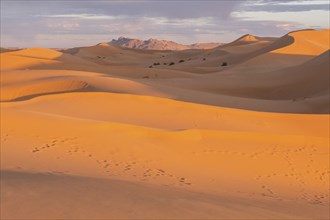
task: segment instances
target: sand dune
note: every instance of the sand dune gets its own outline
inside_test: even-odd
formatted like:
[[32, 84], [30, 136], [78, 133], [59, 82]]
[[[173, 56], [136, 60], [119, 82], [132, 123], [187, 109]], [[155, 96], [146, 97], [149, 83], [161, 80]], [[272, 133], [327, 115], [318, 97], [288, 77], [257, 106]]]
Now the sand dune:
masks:
[[[167, 185], [171, 187], [233, 198], [241, 196], [272, 203], [281, 200], [290, 203], [297, 200], [304, 205], [317, 204], [320, 216], [326, 216], [328, 199], [327, 193], [328, 175], [327, 160], [329, 152], [327, 134], [320, 137], [292, 135], [268, 134], [249, 132], [192, 129], [179, 131], [162, 131], [139, 126], [93, 120], [67, 116], [58, 114], [37, 112], [31, 110], [3, 108], [2, 133], [2, 140], [5, 145], [2, 150], [6, 156], [1, 158], [1, 167], [6, 170], [11, 170], [72, 175], [100, 178], [112, 178], [136, 182], [146, 182], [157, 185]], [[22, 124], [35, 124], [28, 131], [21, 130]], [[318, 129], [323, 130], [320, 126], [322, 122], [315, 125]], [[263, 205], [255, 205], [258, 210]], [[324, 126], [328, 123], [323, 119]], [[286, 126], [287, 131], [293, 130]], [[270, 204], [266, 209], [272, 209]], [[225, 218], [226, 214], [218, 216]], [[292, 125], [299, 127], [299, 123]], [[32, 209], [36, 206], [31, 203]], [[241, 162], [237, 165], [237, 160]], [[47, 162], [47, 166], [42, 165]]]
[[326, 219], [329, 214], [329, 30], [304, 30], [287, 34], [280, 38], [261, 37], [246, 35], [228, 44], [211, 49], [175, 51], [147, 50], [126, 48], [102, 43], [94, 46], [74, 48], [60, 51], [42, 48], [32, 48], [16, 51], [1, 53], [1, 122], [1, 218], [8, 219], [87, 219], [125, 219], [130, 218], [153, 219], [312, 219]]
[[78, 66], [81, 65], [85, 66], [90, 65], [92, 66], [96, 64], [78, 58], [80, 57], [73, 56], [69, 54], [65, 54], [51, 49], [41, 48], [28, 48], [30, 49], [25, 49], [12, 52], [2, 53], [0, 56], [2, 63], [1, 67], [1, 71], [18, 70], [24, 69], [45, 68], [51, 69], [60, 66], [64, 63]]
[[263, 48], [255, 57], [243, 63], [235, 70], [237, 71], [241, 71], [246, 68], [254, 69], [254, 71], [258, 71], [263, 72], [273, 70], [278, 70], [285, 67], [289, 67], [299, 65], [325, 52], [330, 49], [329, 38], [330, 30], [322, 30], [318, 31], [312, 30], [308, 30], [304, 31], [299, 31], [287, 34], [271, 44], [267, 47]]
[[[220, 94], [226, 94], [234, 96], [245, 97], [260, 99], [282, 100], [305, 99], [328, 94], [329, 86], [329, 51], [328, 51], [300, 65], [266, 73], [255, 73], [247, 74], [244, 72], [234, 73], [229, 69], [230, 75], [225, 71], [220, 73], [201, 76], [197, 79], [186, 78], [176, 82], [176, 84], [180, 84], [182, 87], [198, 89], [203, 91], [212, 92]], [[249, 77], [253, 77], [255, 81], [247, 80]], [[215, 79], [219, 79], [219, 81], [215, 81]]]
[[[25, 111], [35, 111], [41, 113], [59, 115], [67, 117], [73, 117], [99, 121], [108, 121], [161, 129], [180, 130], [202, 128], [200, 129], [222, 130], [245, 131], [267, 133], [276, 133], [285, 134], [288, 132], [283, 130], [283, 126], [292, 129], [291, 134], [319, 136], [327, 136], [328, 132], [327, 115], [323, 115], [277, 114], [245, 111], [193, 104], [154, 97], [126, 94], [104, 93], [99, 92], [97, 93], [79, 92], [44, 96], [21, 102], [3, 103], [4, 107], [12, 109], [18, 108]], [[101, 101], [105, 101], [101, 108], [98, 107]], [[87, 109], [80, 113], [79, 109]], [[128, 109], [123, 113], [122, 108]], [[161, 119], [158, 115], [162, 115]]]
[[273, 51], [273, 53], [293, 54], [306, 55], [318, 55], [324, 52], [329, 49], [330, 41], [329, 43], [329, 38], [330, 30], [326, 30], [315, 31], [313, 30], [298, 31], [287, 34], [294, 39], [294, 43], [286, 47]]
[[[13, 71], [2, 73], [1, 90], [1, 101], [24, 100], [43, 95], [61, 92], [75, 91], [78, 92], [82, 90], [90, 92], [106, 92], [154, 96], [179, 100], [189, 102], [211, 105], [272, 112], [311, 113], [324, 113], [329, 112], [328, 99], [327, 94], [319, 94], [318, 96], [295, 98], [289, 97], [286, 99], [277, 97], [271, 98], [273, 90], [272, 84], [268, 85], [269, 89], [264, 89], [267, 84], [262, 87], [251, 82], [247, 82], [244, 77], [239, 78], [233, 81], [224, 76], [208, 77], [194, 77], [190, 80], [188, 75], [181, 72], [174, 71], [158, 70], [147, 74], [140, 71], [140, 77], [148, 76], [150, 78], [144, 79], [123, 79], [112, 76], [90, 72], [49, 70]], [[129, 68], [120, 74], [129, 75]], [[223, 80], [221, 84], [214, 80], [220, 77]], [[244, 82], [241, 86], [240, 90], [237, 89], [238, 82]], [[30, 75], [27, 77], [21, 77], [26, 75]], [[182, 76], [178, 78], [174, 77]]]

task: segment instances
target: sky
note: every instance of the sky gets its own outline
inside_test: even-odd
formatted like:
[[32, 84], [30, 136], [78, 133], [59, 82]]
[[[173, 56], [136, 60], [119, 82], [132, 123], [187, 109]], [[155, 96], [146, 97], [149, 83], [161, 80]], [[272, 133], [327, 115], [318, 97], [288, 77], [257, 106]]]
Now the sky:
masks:
[[250, 34], [260, 36], [281, 36], [291, 31], [302, 29], [329, 29], [329, 0], [199, 0], [111, 0], [1, 0], [1, 47], [38, 47], [61, 48], [94, 45], [101, 42], [108, 42], [121, 36], [132, 38], [147, 39], [152, 38], [170, 40], [185, 44], [208, 42], [215, 42], [224, 43], [232, 41], [245, 34]]

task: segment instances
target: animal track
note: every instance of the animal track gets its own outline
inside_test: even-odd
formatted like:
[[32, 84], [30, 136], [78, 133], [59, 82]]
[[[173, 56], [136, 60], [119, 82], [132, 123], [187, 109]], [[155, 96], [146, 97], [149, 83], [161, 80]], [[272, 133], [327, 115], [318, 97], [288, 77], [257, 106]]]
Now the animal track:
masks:
[[[276, 182], [276, 178], [288, 178], [288, 179], [294, 188], [293, 192], [297, 192], [295, 198], [307, 201], [314, 201], [315, 204], [320, 204], [322, 197], [314, 197], [313, 193], [308, 193], [308, 185], [312, 176], [314, 176], [314, 181], [320, 181], [325, 187], [329, 182], [329, 168], [323, 169], [316, 169], [318, 161], [315, 157], [321, 155], [328, 156], [329, 152], [319, 152], [318, 148], [313, 145], [308, 145], [308, 144], [296, 146], [284, 146], [281, 144], [272, 144], [268, 146], [261, 146], [249, 151], [239, 152], [234, 145], [231, 149], [229, 146], [217, 147], [206, 146], [204, 149], [192, 151], [192, 154], [196, 157], [207, 156], [211, 155], [216, 157], [217, 155], [222, 156], [231, 155], [239, 157], [243, 157], [251, 160], [252, 161], [264, 160], [268, 158], [273, 158], [286, 169], [286, 173], [280, 173], [280, 171], [272, 170], [271, 169], [263, 173], [257, 173], [253, 180], [258, 182], [265, 187], [261, 193], [263, 196], [267, 196], [279, 199], [279, 195], [275, 196], [273, 191], [277, 189], [274, 184], [273, 189], [269, 187], [269, 183]], [[279, 161], [285, 162], [283, 164]]]
[[319, 195], [315, 195], [310, 199], [307, 198], [307, 201], [310, 203], [314, 204], [325, 205], [327, 202], [329, 196], [326, 194], [317, 194]]
[[180, 177], [182, 178], [179, 178], [180, 183], [187, 185], [191, 185], [191, 183], [189, 182], [187, 182], [186, 178]]
[[[77, 142], [77, 137], [54, 137], [56, 136], [49, 137], [33, 136], [34, 144], [29, 150], [32, 154], [38, 157], [44, 153], [52, 153], [52, 150], [62, 151], [63, 154], [54, 156], [55, 161], [59, 162], [64, 158], [81, 155], [77, 159], [85, 159], [85, 161], [94, 161], [100, 173], [106, 176], [114, 176], [128, 178], [132, 177], [144, 181], [156, 181], [161, 180], [161, 182], [167, 185], [186, 186], [192, 185], [191, 181], [187, 177], [174, 175], [161, 168], [155, 169], [153, 165], [149, 165], [152, 160], [148, 160], [140, 161], [132, 156], [123, 160], [120, 149], [115, 148], [111, 148], [103, 155], [96, 154], [92, 151], [86, 150], [90, 148], [82, 146], [78, 140]], [[49, 175], [63, 174], [67, 174], [67, 171], [58, 170], [54, 171], [49, 171]], [[154, 168], [147, 168], [152, 167]]]
[[[317, 181], [321, 181], [324, 185], [329, 178], [329, 170], [311, 170], [314, 166], [314, 161], [313, 156], [317, 154], [318, 151], [313, 145], [309, 147], [305, 146], [293, 147], [291, 149], [279, 151], [275, 154], [278, 158], [284, 160], [287, 164], [289, 172], [278, 175], [275, 174], [277, 173], [260, 175], [256, 176], [255, 180], [265, 182], [269, 178], [276, 178], [277, 176], [281, 176], [287, 178], [291, 178], [291, 182], [293, 179], [297, 185], [297, 190], [298, 192], [296, 198], [297, 199], [305, 200], [315, 204], [320, 204], [325, 203], [321, 201], [326, 197], [323, 195], [315, 196], [311, 194], [307, 193], [306, 185], [309, 178], [306, 177], [306, 174], [315, 176]], [[308, 155], [309, 159], [304, 160], [306, 169], [301, 170], [301, 166], [296, 166], [296, 161], [300, 156], [301, 154]], [[265, 192], [263, 195], [267, 195]]]
[[180, 185], [178, 186], [187, 185], [192, 185], [192, 183], [190, 182], [188, 182], [187, 178], [183, 177], [177, 177], [174, 175], [167, 172], [163, 169], [151, 169], [149, 168], [144, 171], [142, 175], [142, 180], [145, 181], [149, 181], [160, 178], [165, 178], [169, 180], [174, 185]]
[[6, 142], [8, 140], [9, 136], [9, 134], [7, 133], [3, 133], [5, 134], [1, 135], [1, 142]]
[[261, 193], [262, 196], [275, 197], [276, 197], [273, 191], [268, 187], [264, 185], [263, 184], [261, 188], [263, 189], [263, 193]]
[[[51, 149], [57, 146], [61, 146], [63, 144], [72, 142], [72, 140], [78, 139], [75, 137], [72, 138], [58, 139], [54, 139], [48, 143], [44, 144], [40, 146], [34, 147], [31, 151], [32, 153], [36, 153], [41, 152], [48, 149]], [[68, 152], [71, 153], [70, 149]]]

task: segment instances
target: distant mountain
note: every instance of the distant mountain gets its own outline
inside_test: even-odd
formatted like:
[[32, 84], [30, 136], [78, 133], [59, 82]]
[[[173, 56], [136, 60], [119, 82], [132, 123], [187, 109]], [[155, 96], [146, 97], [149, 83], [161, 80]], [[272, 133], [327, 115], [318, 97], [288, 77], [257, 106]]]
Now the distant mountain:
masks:
[[198, 43], [189, 45], [185, 45], [181, 44], [171, 41], [152, 39], [144, 40], [127, 38], [125, 37], [120, 37], [117, 39], [113, 39], [112, 41], [108, 42], [108, 44], [120, 46], [137, 49], [161, 50], [176, 50], [197, 49], [210, 49], [222, 45], [219, 43]]

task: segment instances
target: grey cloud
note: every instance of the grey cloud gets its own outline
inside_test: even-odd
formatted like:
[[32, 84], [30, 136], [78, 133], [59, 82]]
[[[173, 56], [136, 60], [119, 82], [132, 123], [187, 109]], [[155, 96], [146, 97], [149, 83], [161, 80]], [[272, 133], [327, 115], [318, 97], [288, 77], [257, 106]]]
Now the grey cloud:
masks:
[[329, 2], [328, 0], [322, 1], [322, 3], [318, 1], [290, 0], [249, 0], [244, 3], [246, 4], [241, 5], [241, 10], [250, 11], [257, 11], [278, 12], [290, 12], [288, 11], [296, 12], [303, 11], [318, 10], [322, 10], [329, 11]]
[[[209, 16], [213, 16], [225, 18], [229, 16], [231, 11], [232, 11], [239, 5], [243, 3], [243, 1], [229, 1], [231, 0], [221, 1], [162, 1], [100, 1], [96, 0], [92, 1], [77, 1], [71, 0], [66, 1], [56, 0], [41, 1], [26, 0], [22, 1], [5, 1], [3, 7], [8, 8], [15, 8], [18, 13], [25, 15], [41, 14], [50, 15], [71, 13], [78, 14], [92, 14], [115, 15], [146, 16], [162, 17], [181, 18], [187, 18]], [[8, 15], [6, 11], [4, 16]]]

